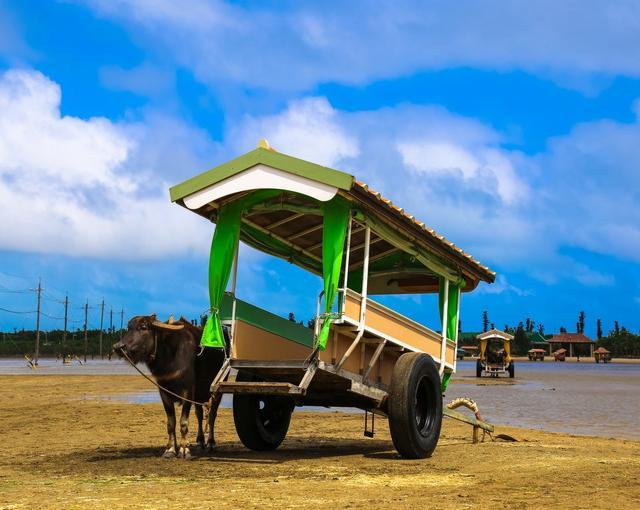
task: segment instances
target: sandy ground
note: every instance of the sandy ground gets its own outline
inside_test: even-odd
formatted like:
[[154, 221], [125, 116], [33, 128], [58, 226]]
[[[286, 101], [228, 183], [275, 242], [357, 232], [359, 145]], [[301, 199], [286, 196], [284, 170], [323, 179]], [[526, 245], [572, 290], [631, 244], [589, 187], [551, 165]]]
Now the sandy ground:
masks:
[[279, 450], [265, 454], [245, 450], [236, 437], [229, 409], [221, 412], [217, 436], [219, 444], [217, 452], [188, 461], [159, 459], [166, 440], [164, 414], [159, 404], [131, 404], [124, 401], [98, 399], [106, 394], [125, 393], [149, 389], [147, 381], [135, 376], [0, 376], [0, 423], [5, 445], [0, 450], [0, 508], [191, 508], [376, 508], [380, 507], [477, 508], [640, 508], [640, 442], [575, 436], [498, 426], [497, 432], [509, 434], [519, 439], [517, 443], [496, 442], [472, 445], [470, 427], [446, 419], [439, 445], [432, 459], [413, 461], [399, 460], [389, 438], [386, 420], [378, 419], [375, 440], [362, 437], [362, 415], [295, 412], [288, 438]]

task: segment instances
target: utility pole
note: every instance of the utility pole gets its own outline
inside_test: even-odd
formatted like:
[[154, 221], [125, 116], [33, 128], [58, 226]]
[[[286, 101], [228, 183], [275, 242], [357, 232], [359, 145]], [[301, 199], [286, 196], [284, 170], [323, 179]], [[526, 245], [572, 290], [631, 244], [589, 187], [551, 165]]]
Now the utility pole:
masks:
[[[109, 329], [109, 333], [108, 336], [110, 347], [113, 343], [113, 332], [114, 334], [113, 325], [113, 308], [111, 305], [110, 310]], [[111, 347], [110, 349], [108, 359], [111, 360]]]
[[68, 325], [68, 295], [65, 296], [64, 307], [64, 327], [62, 343], [62, 352], [63, 360], [65, 355], [65, 350], [64, 352], [66, 342]]
[[38, 286], [37, 291], [37, 311], [36, 334], [35, 349], [34, 360], [34, 364], [38, 366], [40, 343], [40, 320], [41, 298], [42, 289], [41, 284], [41, 278], [39, 278]]
[[87, 347], [88, 343], [87, 334], [88, 310], [88, 299], [84, 307], [85, 314], [84, 317], [84, 361], [86, 364], [87, 358]]
[[105, 304], [104, 299], [103, 297], [101, 304], [101, 317], [100, 322], [99, 343], [99, 350], [100, 358], [103, 359], [102, 341], [103, 337], [103, 330], [104, 314], [104, 310]]
[[122, 339], [123, 327], [123, 323], [124, 311], [125, 310], [121, 309], [120, 316], [120, 335], [119, 335], [121, 340]]

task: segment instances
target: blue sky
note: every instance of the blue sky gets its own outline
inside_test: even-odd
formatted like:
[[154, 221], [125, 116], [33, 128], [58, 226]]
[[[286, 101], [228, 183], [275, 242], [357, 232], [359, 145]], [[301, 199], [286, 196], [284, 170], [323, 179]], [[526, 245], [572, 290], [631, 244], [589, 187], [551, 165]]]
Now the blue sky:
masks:
[[[635, 2], [348, 2], [262, 2], [85, 0], [57, 2], [0, 1], [0, 309], [27, 312], [35, 310], [34, 287], [41, 276], [45, 286], [44, 327], [61, 327], [62, 300], [68, 292], [74, 328], [81, 326], [81, 305], [89, 299], [91, 325], [98, 324], [98, 302], [129, 315], [150, 312], [194, 317], [207, 308], [206, 261], [212, 226], [168, 202], [168, 186], [253, 148], [265, 136], [278, 150], [354, 173], [498, 272], [498, 281], [462, 299], [463, 329], [479, 329], [484, 308], [498, 328], [531, 317], [550, 333], [563, 326], [573, 331], [579, 310], [587, 312], [587, 334], [595, 335], [595, 318], [601, 318], [606, 332], [616, 320], [634, 330], [640, 329], [640, 59], [640, 6]], [[282, 262], [243, 248], [239, 296], [285, 316], [290, 310], [305, 319], [313, 312], [318, 279]], [[433, 296], [384, 299], [400, 310], [437, 329]], [[33, 326], [34, 314], [0, 311], [0, 330]]]

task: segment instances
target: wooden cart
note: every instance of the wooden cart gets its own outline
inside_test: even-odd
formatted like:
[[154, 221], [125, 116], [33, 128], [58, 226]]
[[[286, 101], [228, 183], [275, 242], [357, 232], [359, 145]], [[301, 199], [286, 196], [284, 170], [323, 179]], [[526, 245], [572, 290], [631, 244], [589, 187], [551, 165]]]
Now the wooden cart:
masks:
[[[437, 444], [442, 416], [442, 393], [455, 369], [460, 293], [474, 290], [480, 281], [492, 283], [496, 274], [351, 175], [278, 153], [262, 140], [257, 149], [171, 188], [171, 200], [218, 224], [212, 245], [210, 273], [211, 316], [204, 333], [216, 341], [217, 321], [229, 331], [226, 340], [230, 347], [228, 358], [212, 384], [213, 394], [232, 393], [235, 427], [244, 446], [257, 450], [275, 449], [285, 438], [294, 406], [310, 405], [355, 407], [388, 417], [393, 443], [403, 457], [416, 458], [430, 456]], [[287, 260], [323, 278], [324, 289], [317, 298], [317, 314], [312, 328], [297, 324], [239, 299], [235, 294], [238, 238], [252, 247]], [[370, 299], [368, 295], [426, 293], [438, 292], [442, 327], [438, 333]], [[228, 257], [231, 250], [235, 261], [232, 266], [217, 259]], [[230, 290], [222, 296], [225, 287], [230, 278]], [[230, 376], [233, 368], [238, 371], [234, 381]]]
[[[514, 339], [514, 336], [501, 330], [491, 329], [476, 336], [479, 342], [479, 358], [476, 363], [476, 377], [481, 377], [487, 375], [494, 377], [501, 375], [507, 375], [511, 378], [515, 378], [515, 367], [514, 362], [511, 356], [511, 343]], [[491, 343], [498, 344], [498, 348], [492, 347]]]
[[539, 349], [535, 348], [534, 349], [530, 349], [528, 352], [528, 357], [530, 361], [544, 361], [545, 356], [547, 352], [543, 349]]

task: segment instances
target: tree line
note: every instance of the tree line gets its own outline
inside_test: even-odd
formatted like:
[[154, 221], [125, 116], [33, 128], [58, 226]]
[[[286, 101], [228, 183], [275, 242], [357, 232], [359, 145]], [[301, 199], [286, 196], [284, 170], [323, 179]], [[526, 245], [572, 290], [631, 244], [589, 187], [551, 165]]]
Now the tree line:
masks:
[[[69, 354], [81, 356], [85, 353], [84, 331], [80, 330], [66, 333], [62, 330], [41, 331], [40, 344], [40, 355], [56, 357]], [[0, 356], [12, 356], [33, 355], [36, 336], [36, 330], [16, 330], [12, 332], [0, 333]], [[87, 331], [86, 355], [92, 357], [99, 356], [100, 350], [100, 329], [92, 329]], [[102, 333], [103, 355], [107, 355], [111, 350], [111, 345], [120, 339], [120, 330], [112, 329]]]

